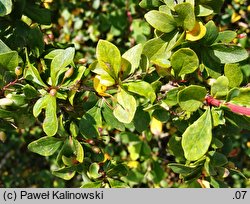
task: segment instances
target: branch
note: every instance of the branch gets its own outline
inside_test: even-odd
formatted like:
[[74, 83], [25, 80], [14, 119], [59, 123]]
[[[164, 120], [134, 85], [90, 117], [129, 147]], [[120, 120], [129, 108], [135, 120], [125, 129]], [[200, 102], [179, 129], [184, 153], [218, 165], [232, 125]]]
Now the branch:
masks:
[[216, 99], [209, 95], [208, 96], [207, 95], [205, 99], [207, 103], [207, 104], [212, 106], [219, 107], [222, 105], [228, 108], [233, 112], [237, 114], [245, 115], [246, 116], [250, 116], [250, 108], [245, 107], [229, 103], [224, 103], [221, 101]]

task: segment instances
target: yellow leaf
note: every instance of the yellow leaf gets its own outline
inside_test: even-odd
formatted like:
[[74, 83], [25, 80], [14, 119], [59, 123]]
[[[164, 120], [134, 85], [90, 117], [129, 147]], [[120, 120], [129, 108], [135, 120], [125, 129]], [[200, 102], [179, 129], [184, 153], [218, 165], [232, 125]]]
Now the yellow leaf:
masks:
[[94, 88], [99, 95], [102, 96], [108, 96], [110, 95], [104, 92], [107, 90], [107, 86], [106, 86], [102, 84], [101, 83], [100, 76], [98, 75], [97, 74], [94, 78]]
[[198, 179], [198, 181], [202, 188], [210, 188], [210, 183], [208, 181], [204, 180], [202, 180]]
[[196, 22], [194, 29], [190, 31], [186, 31], [186, 39], [191, 41], [195, 41], [199, 40], [205, 36], [206, 32], [206, 27], [201, 23], [203, 22]]
[[163, 126], [162, 122], [153, 117], [151, 121], [150, 128], [150, 129], [152, 133], [152, 134], [156, 135], [160, 135], [162, 132], [162, 126]]
[[139, 162], [137, 161], [129, 161], [127, 164], [128, 167], [133, 168], [137, 168], [139, 164]]
[[231, 22], [234, 23], [240, 20], [241, 19], [241, 15], [237, 14], [239, 13], [234, 12], [231, 17]]

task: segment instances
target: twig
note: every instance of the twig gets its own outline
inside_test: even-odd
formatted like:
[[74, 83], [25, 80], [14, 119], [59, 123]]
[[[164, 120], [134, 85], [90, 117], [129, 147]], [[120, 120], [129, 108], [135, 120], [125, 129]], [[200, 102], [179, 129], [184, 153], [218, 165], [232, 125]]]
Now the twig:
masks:
[[230, 109], [230, 111], [234, 112], [235, 113], [247, 116], [250, 116], [250, 108], [241, 106], [226, 102], [226, 103], [223, 102], [212, 97], [213, 96], [207, 95], [205, 99], [208, 105], [211, 105], [216, 107], [220, 107], [222, 105]]

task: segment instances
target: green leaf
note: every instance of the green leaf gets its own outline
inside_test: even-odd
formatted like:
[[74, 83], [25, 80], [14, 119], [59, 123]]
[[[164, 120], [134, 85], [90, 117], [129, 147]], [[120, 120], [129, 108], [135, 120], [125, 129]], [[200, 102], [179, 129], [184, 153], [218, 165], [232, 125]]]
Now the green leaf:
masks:
[[222, 75], [222, 68], [220, 62], [215, 61], [213, 58], [209, 53], [213, 53], [212, 52], [210, 48], [203, 47], [205, 48], [201, 49], [201, 54], [202, 66], [204, 65], [208, 75], [209, 76], [216, 79]]
[[247, 57], [248, 59], [248, 52], [243, 48], [236, 45], [230, 45], [222, 44], [218, 43], [211, 46], [212, 49], [210, 54], [213, 58], [214, 60], [223, 64], [230, 63], [236, 63], [246, 59]]
[[158, 120], [164, 123], [165, 123], [169, 120], [170, 116], [169, 110], [168, 112], [166, 109], [165, 109], [161, 107], [160, 107], [156, 109], [155, 109], [152, 114], [152, 118], [153, 117]]
[[188, 74], [193, 72], [198, 68], [199, 64], [199, 60], [196, 54], [192, 49], [188, 48], [181, 48], [172, 55], [171, 59], [171, 63], [173, 68], [176, 75], [181, 76], [181, 75]]
[[156, 95], [151, 85], [148, 83], [144, 81], [135, 81], [137, 82], [132, 82], [124, 84], [123, 83], [124, 87], [127, 87], [128, 91], [134, 93], [139, 94], [137, 95], [143, 96], [151, 101], [152, 104], [155, 101], [156, 97]]
[[213, 165], [215, 167], [219, 167], [223, 166], [228, 163], [227, 157], [223, 154], [218, 152], [213, 151], [209, 152], [209, 153], [211, 161], [211, 165]]
[[25, 110], [25, 113], [23, 110], [19, 110], [21, 111], [16, 112], [14, 116], [15, 123], [17, 124], [18, 128], [22, 129], [29, 128], [33, 126], [35, 122], [35, 119], [33, 115], [29, 113], [28, 114]]
[[79, 129], [77, 125], [77, 124], [72, 121], [70, 124], [70, 132], [73, 137], [77, 137], [78, 133], [79, 133]]
[[177, 26], [175, 21], [173, 17], [169, 15], [162, 12], [156, 10], [152, 10], [145, 14], [145, 17], [147, 21], [151, 26], [160, 31], [166, 33], [168, 33], [174, 30]]
[[92, 163], [89, 168], [89, 174], [91, 178], [96, 179], [102, 176], [103, 175], [99, 174], [99, 172], [100, 166], [96, 163]]
[[135, 71], [139, 66], [142, 52], [143, 48], [142, 44], [139, 44], [131, 48], [122, 55], [122, 57], [130, 62], [132, 66], [131, 69], [130, 73], [134, 73]]
[[213, 21], [212, 20], [210, 21], [205, 25], [206, 29], [206, 33], [204, 37], [201, 40], [202, 43], [206, 45], [210, 45], [214, 43], [217, 38], [219, 34], [218, 28], [217, 27]]
[[50, 156], [54, 154], [61, 146], [63, 143], [64, 142], [59, 139], [54, 137], [52, 137], [46, 136], [48, 137], [43, 137], [37, 140], [32, 142], [28, 145], [28, 149], [33, 152], [34, 152], [43, 156]]
[[155, 8], [161, 5], [161, 4], [160, 0], [143, 0], [138, 4], [143, 8], [147, 8], [148, 9]]
[[120, 70], [121, 60], [121, 55], [119, 50], [116, 46], [109, 42], [104, 40], [99, 40], [96, 50], [96, 55], [99, 63], [104, 70], [111, 76], [115, 79], [119, 78], [118, 77], [118, 74]]
[[10, 111], [4, 110], [0, 108], [0, 118], [12, 118], [14, 116], [14, 112]]
[[28, 38], [29, 46], [36, 57], [39, 58], [43, 51], [45, 46], [44, 43], [43, 34], [38, 26], [38, 25], [34, 24], [36, 25], [32, 25], [31, 29], [29, 31]]
[[241, 88], [240, 88], [238, 93], [237, 91], [237, 95], [233, 97], [230, 101], [230, 103], [231, 103], [243, 106], [250, 107], [250, 88]]
[[190, 161], [194, 161], [199, 159], [207, 152], [212, 140], [212, 122], [211, 113], [210, 109], [207, 109], [205, 113], [196, 121], [186, 129], [182, 136], [182, 145], [184, 152], [185, 158]]
[[75, 176], [76, 170], [75, 172], [75, 167], [71, 168], [73, 167], [66, 167], [64, 168], [63, 166], [63, 168], [53, 171], [52, 170], [52, 174], [56, 176], [65, 180], [69, 180], [73, 178]]
[[123, 176], [126, 176], [128, 172], [128, 171], [127, 167], [123, 164], [118, 164], [114, 166], [108, 170], [106, 174], [107, 174], [108, 177], [121, 176], [119, 177]]
[[228, 43], [232, 42], [237, 36], [237, 33], [234, 31], [228, 30], [224, 30], [226, 31], [219, 32], [219, 34], [216, 40], [215, 41], [215, 42]]
[[34, 87], [28, 84], [27, 84], [23, 87], [23, 91], [27, 99], [33, 99], [37, 97], [38, 97], [39, 93]]
[[162, 100], [169, 106], [173, 106], [177, 104], [178, 104], [178, 95], [179, 91], [183, 89], [183, 87], [177, 87], [179, 88], [174, 88], [168, 91], [166, 95], [166, 96], [167, 97]]
[[198, 5], [195, 9], [195, 11], [198, 17], [207, 16], [211, 15], [213, 13], [213, 9], [211, 7], [204, 5], [206, 6], [202, 5]]
[[76, 160], [80, 163], [82, 163], [84, 158], [84, 151], [82, 146], [79, 141], [74, 138], [72, 138], [73, 142], [73, 151], [76, 156]]
[[217, 79], [212, 85], [211, 88], [211, 92], [212, 96], [216, 97], [217, 98], [223, 97], [227, 95], [228, 91], [228, 87], [229, 83], [228, 78], [224, 76], [222, 76], [218, 78]]
[[121, 122], [129, 124], [127, 123], [129, 123], [133, 120], [135, 112], [136, 112], [136, 101], [134, 97], [126, 92], [125, 90], [121, 89], [120, 90], [117, 95], [117, 103], [115, 108], [113, 112], [114, 116]]
[[50, 10], [48, 9], [42, 8], [38, 5], [32, 2], [26, 1], [24, 12], [24, 14], [34, 21], [40, 24], [46, 25], [50, 25], [51, 23], [51, 14], [52, 14]]
[[58, 78], [60, 74], [60, 71], [72, 63], [73, 63], [73, 61], [75, 53], [75, 48], [70, 47], [66, 49], [61, 53], [59, 54], [54, 57], [51, 63], [51, 69], [50, 71], [52, 84], [53, 86], [57, 85]]
[[240, 86], [240, 85], [243, 80], [243, 74], [241, 70], [241, 69], [238, 64], [225, 64], [224, 69], [224, 73], [227, 78], [228, 78], [229, 82], [229, 87], [236, 87]]
[[180, 175], [186, 176], [194, 172], [197, 167], [192, 167], [186, 166], [182, 164], [173, 163], [169, 163], [171, 164], [168, 164], [168, 167], [172, 169], [175, 173], [182, 174]]
[[104, 103], [102, 111], [102, 114], [107, 126], [108, 126], [115, 129], [122, 131], [126, 130], [125, 129], [125, 128], [124, 124], [117, 120], [117, 119], [113, 114], [112, 110]]
[[129, 186], [125, 183], [121, 181], [110, 178], [107, 179], [109, 183], [111, 188], [128, 188]]
[[143, 50], [143, 54], [146, 55], [149, 60], [152, 58], [157, 58], [154, 56], [159, 56], [163, 49], [165, 52], [167, 44], [165, 40], [164, 40], [160, 37], [157, 38], [155, 38], [151, 39], [144, 44]]
[[177, 13], [178, 14], [178, 18], [175, 20], [178, 20], [178, 23], [181, 24], [184, 29], [189, 31], [193, 30], [194, 27], [196, 22], [194, 10], [193, 5], [192, 5], [189, 3], [180, 3], [182, 4], [177, 4], [174, 8], [174, 9]]
[[140, 140], [140, 142], [131, 142], [128, 147], [128, 151], [130, 155], [130, 157], [132, 160], [136, 160], [140, 158], [140, 156], [142, 145], [143, 144]]
[[148, 126], [150, 122], [150, 116], [148, 112], [144, 111], [142, 106], [138, 106], [133, 121], [134, 125], [136, 130], [141, 133], [148, 128]]
[[102, 184], [102, 181], [95, 181], [97, 182], [91, 182], [85, 183], [79, 188], [101, 188]]
[[190, 86], [182, 90], [178, 93], [178, 102], [180, 106], [183, 110], [190, 111], [195, 111], [202, 105], [205, 98], [207, 92], [205, 87], [203, 87], [195, 85], [190, 85]]
[[42, 109], [45, 109], [47, 105], [49, 99], [49, 95], [48, 94], [44, 96], [37, 100], [33, 108], [33, 114], [35, 117], [39, 117], [37, 116], [41, 113]]
[[204, 5], [202, 6], [207, 6], [211, 8], [212, 8], [215, 13], [219, 13], [224, 2], [224, 0], [199, 0], [199, 4]]
[[7, 15], [11, 13], [13, 5], [12, 2], [12, 0], [1, 0], [0, 3], [0, 16], [2, 17]]
[[183, 138], [175, 136], [173, 136], [175, 135], [171, 136], [169, 141], [168, 144], [168, 149], [170, 153], [170, 154], [174, 156], [176, 161], [179, 162], [184, 162], [185, 160], [184, 153], [183, 149], [181, 145], [181, 139]]
[[45, 133], [49, 136], [54, 136], [57, 132], [58, 128], [57, 111], [56, 97], [54, 96], [48, 95], [46, 107], [45, 114], [45, 118], [43, 122], [43, 129]]
[[0, 68], [6, 69], [12, 71], [16, 70], [15, 69], [18, 65], [18, 53], [15, 51], [8, 51], [10, 52], [1, 53], [0, 56]]
[[29, 80], [36, 83], [37, 84], [44, 87], [48, 87], [47, 86], [43, 81], [40, 76], [39, 72], [38, 71], [30, 62], [28, 56], [27, 49], [26, 51], [26, 59], [28, 66], [24, 69], [24, 73], [23, 75], [26, 80]]
[[102, 121], [101, 108], [97, 106], [95, 106], [89, 110], [85, 113], [80, 121], [79, 128], [81, 134], [87, 138], [97, 138], [99, 135], [97, 128], [98, 128], [102, 126]]

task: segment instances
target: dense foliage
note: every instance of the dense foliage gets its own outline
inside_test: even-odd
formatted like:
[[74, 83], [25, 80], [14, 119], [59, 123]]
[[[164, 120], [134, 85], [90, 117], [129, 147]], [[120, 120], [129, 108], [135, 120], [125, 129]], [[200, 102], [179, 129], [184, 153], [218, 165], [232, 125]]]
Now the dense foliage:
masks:
[[78, 1], [0, 0], [0, 137], [1, 141], [0, 186], [5, 187], [179, 187], [249, 187], [250, 128], [250, 82], [249, 45], [249, 21], [247, 1], [241, 0], [228, 1], [220, 0], [134, 0], [94, 1], [84, 0]]

